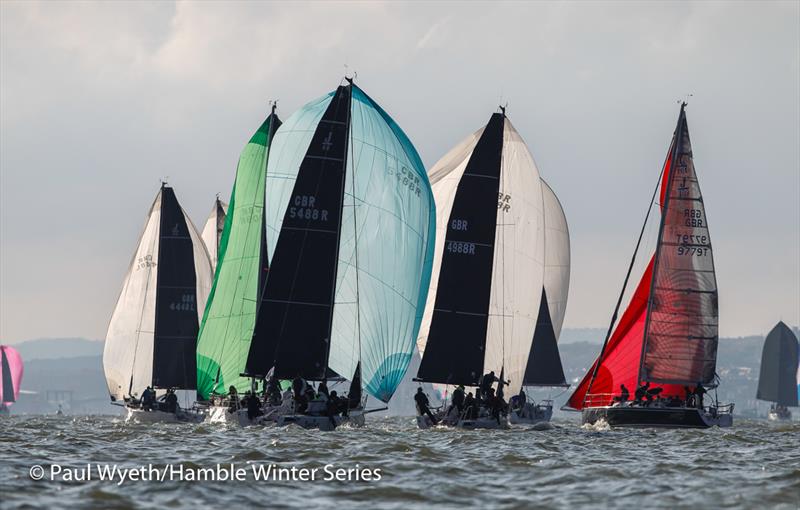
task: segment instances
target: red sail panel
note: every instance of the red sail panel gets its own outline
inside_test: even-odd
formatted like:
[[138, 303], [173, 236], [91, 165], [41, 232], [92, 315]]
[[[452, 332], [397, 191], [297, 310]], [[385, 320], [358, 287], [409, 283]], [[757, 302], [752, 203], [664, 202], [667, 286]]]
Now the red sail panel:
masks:
[[651, 300], [641, 363], [641, 381], [687, 385], [712, 382], [715, 374], [718, 337], [718, 319], [717, 290], [712, 250], [704, 206], [693, 163], [691, 146], [685, 115], [682, 109], [676, 133], [675, 165], [668, 173], [665, 205], [654, 267], [654, 279], [651, 291]]
[[[651, 284], [653, 260], [651, 259], [634, 293], [628, 306], [618, 323], [606, 346], [601, 359], [597, 360], [580, 383], [568, 402], [569, 407], [579, 410], [586, 406], [591, 407], [609, 405], [614, 395], [619, 395], [620, 384], [624, 384], [632, 395], [637, 386], [638, 373], [641, 354], [643, 334], [647, 308], [647, 300]], [[598, 361], [600, 365], [593, 383], [591, 379]]]

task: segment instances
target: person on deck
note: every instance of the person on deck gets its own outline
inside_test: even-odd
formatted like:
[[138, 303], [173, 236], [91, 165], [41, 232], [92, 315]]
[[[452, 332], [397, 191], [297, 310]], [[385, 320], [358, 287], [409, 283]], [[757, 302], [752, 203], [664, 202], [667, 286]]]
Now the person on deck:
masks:
[[168, 389], [165, 398], [165, 408], [166, 412], [171, 413], [176, 413], [178, 408], [178, 400], [174, 390], [172, 389]]
[[694, 391], [695, 399], [695, 403], [697, 408], [702, 410], [704, 407], [704, 395], [708, 392], [703, 386], [701, 382], [698, 382], [696, 387]]
[[262, 415], [263, 413], [261, 409], [261, 401], [255, 393], [251, 394], [247, 400], [247, 412], [249, 420], [253, 420]]
[[465, 419], [474, 419], [476, 412], [476, 400], [474, 397], [472, 392], [469, 392], [466, 396], [464, 401], [465, 415]]
[[147, 411], [151, 411], [155, 402], [155, 393], [150, 385], [142, 393], [141, 403], [143, 410]]
[[479, 382], [479, 393], [478, 398], [486, 399], [488, 391], [497, 380], [494, 371], [490, 371], [488, 374], [484, 374], [481, 378]]
[[280, 405], [281, 401], [281, 396], [280, 385], [278, 379], [273, 375], [267, 380], [267, 393], [269, 400], [270, 405], [275, 406]]
[[488, 399], [489, 407], [491, 412], [491, 416], [497, 420], [498, 424], [501, 422], [500, 417], [501, 412], [505, 410], [506, 404], [501, 395], [495, 395], [493, 391], [490, 391], [491, 395], [490, 399]]
[[306, 407], [306, 402], [305, 393], [306, 383], [300, 375], [299, 372], [292, 382], [292, 389], [294, 398], [295, 408], [295, 412], [299, 412]]
[[524, 409], [527, 403], [527, 396], [522, 387], [521, 387], [519, 393], [516, 398], [516, 404], [518, 408], [523, 409]]
[[235, 386], [231, 385], [229, 388], [228, 398], [229, 404], [229, 412], [232, 413], [237, 411], [239, 407], [239, 401], [238, 392]]
[[649, 381], [637, 388], [635, 392], [635, 398], [634, 403], [641, 404], [648, 391], [650, 385]]
[[419, 387], [414, 397], [418, 411], [420, 415], [427, 415], [430, 419], [433, 425], [435, 425], [439, 422], [437, 420], [430, 410], [429, 406], [430, 404], [428, 398], [423, 391], [422, 387]]
[[464, 406], [465, 397], [465, 389], [463, 385], [459, 385], [454, 391], [452, 395], [452, 402], [450, 407], [447, 412], [448, 416], [454, 407], [457, 409], [459, 416], [462, 414]]
[[325, 381], [324, 380], [319, 383], [317, 390], [318, 395], [324, 395], [326, 399], [329, 399], [330, 395], [329, 394], [329, 390]]

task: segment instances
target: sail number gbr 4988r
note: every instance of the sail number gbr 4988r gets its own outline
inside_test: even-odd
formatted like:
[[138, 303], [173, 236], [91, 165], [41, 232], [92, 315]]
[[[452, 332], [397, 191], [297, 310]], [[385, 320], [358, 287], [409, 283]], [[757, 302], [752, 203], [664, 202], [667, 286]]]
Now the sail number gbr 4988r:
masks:
[[[475, 255], [475, 248], [476, 244], [472, 242], [448, 240], [447, 243], [446, 248], [448, 252], [458, 254]], [[450, 230], [455, 231], [466, 232], [468, 229], [468, 221], [463, 219], [451, 219], [450, 226]]]

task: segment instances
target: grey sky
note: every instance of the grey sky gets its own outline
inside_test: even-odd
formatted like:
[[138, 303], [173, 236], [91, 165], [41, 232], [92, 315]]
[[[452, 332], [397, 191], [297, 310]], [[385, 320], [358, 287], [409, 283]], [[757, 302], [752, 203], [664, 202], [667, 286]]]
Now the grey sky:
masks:
[[346, 63], [358, 72], [358, 83], [390, 113], [408, 134], [428, 167], [462, 138], [485, 123], [500, 101], [509, 103], [508, 115], [530, 147], [543, 175], [561, 197], [571, 228], [574, 265], [565, 327], [606, 326], [678, 114], [677, 99], [693, 92], [688, 114], [696, 164], [708, 212], [719, 282], [721, 334], [736, 335], [766, 332], [779, 319], [797, 325], [800, 313], [800, 4], [757, 2], [431, 4], [326, 3], [46, 3], [2, 1], [0, 9], [0, 336], [4, 343], [46, 336], [103, 337], [145, 214], [163, 176], [168, 176], [182, 204], [201, 229], [216, 192], [229, 196], [239, 151], [268, 111], [267, 100], [278, 98], [281, 117], [338, 85]]

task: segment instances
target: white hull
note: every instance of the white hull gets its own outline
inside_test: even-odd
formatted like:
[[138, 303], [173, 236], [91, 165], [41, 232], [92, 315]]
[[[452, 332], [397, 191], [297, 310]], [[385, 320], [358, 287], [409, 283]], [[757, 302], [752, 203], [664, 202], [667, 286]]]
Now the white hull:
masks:
[[180, 410], [176, 413], [170, 413], [156, 410], [148, 411], [141, 409], [127, 408], [127, 415], [125, 421], [128, 422], [134, 421], [140, 423], [201, 423], [205, 417], [201, 414], [196, 412], [184, 410]]
[[523, 409], [510, 411], [509, 420], [511, 424], [526, 425], [532, 425], [549, 422], [551, 421], [553, 412], [552, 405], [530, 404], [531, 403], [525, 405]]

